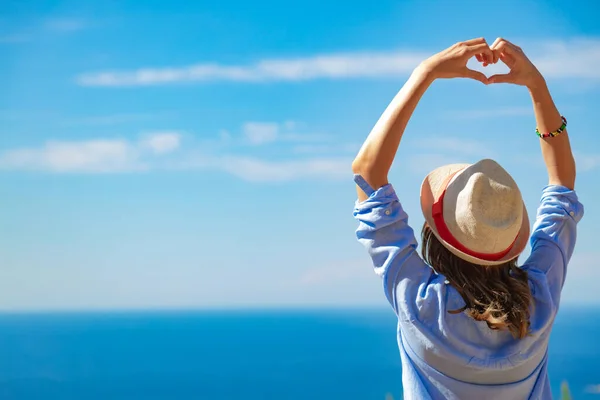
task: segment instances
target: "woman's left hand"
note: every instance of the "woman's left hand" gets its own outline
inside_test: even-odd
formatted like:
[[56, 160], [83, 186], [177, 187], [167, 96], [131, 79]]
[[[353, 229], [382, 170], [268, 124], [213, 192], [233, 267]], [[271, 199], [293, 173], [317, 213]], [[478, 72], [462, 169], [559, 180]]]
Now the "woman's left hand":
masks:
[[458, 43], [424, 61], [421, 66], [435, 79], [440, 78], [469, 78], [477, 80], [488, 85], [488, 78], [481, 72], [472, 70], [467, 67], [468, 60], [474, 57], [485, 65], [494, 64], [498, 61], [497, 55], [491, 50], [484, 38], [479, 38]]

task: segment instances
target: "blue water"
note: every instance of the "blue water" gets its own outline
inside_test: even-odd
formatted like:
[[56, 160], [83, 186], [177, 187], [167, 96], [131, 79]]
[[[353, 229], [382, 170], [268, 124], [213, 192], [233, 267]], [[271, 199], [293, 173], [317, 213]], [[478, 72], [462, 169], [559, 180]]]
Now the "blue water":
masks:
[[[400, 362], [395, 337], [395, 321], [393, 313], [386, 310], [312, 311], [253, 311], [140, 313], [40, 314], [0, 315], [0, 399], [254, 399], [373, 399], [383, 400], [388, 392], [399, 400], [402, 391]], [[554, 391], [558, 396], [560, 382], [568, 379], [574, 399], [600, 399], [600, 395], [585, 392], [587, 386], [600, 384], [600, 310], [565, 309], [560, 312], [551, 341], [549, 369]]]

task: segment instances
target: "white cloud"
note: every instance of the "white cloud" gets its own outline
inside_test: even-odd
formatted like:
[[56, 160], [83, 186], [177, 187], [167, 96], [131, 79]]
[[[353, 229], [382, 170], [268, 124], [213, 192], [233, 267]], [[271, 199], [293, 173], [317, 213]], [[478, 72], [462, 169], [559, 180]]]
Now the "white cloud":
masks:
[[350, 153], [348, 152], [356, 153], [360, 148], [360, 144], [354, 143], [345, 143], [341, 144], [304, 144], [298, 145], [293, 147], [293, 152], [299, 154], [320, 154], [331, 153], [335, 154], [342, 153]]
[[351, 168], [351, 160], [344, 158], [315, 158], [302, 160], [284, 161], [268, 161], [250, 157], [232, 156], [225, 156], [211, 163], [212, 166], [225, 171], [233, 175], [248, 181], [261, 182], [282, 182], [313, 177], [322, 180], [349, 179]]
[[76, 79], [81, 86], [139, 86], [187, 82], [226, 81], [250, 82], [289, 81], [303, 81], [321, 78], [335, 79], [390, 76], [396, 76], [405, 74], [412, 70], [427, 55], [416, 52], [388, 52], [370, 53], [327, 54], [309, 57], [290, 59], [266, 59], [250, 65], [229, 66], [217, 64], [200, 64], [187, 66], [155, 68], [148, 67], [132, 71], [107, 71], [81, 74]]
[[[600, 61], [600, 37], [581, 37], [564, 40], [528, 41], [524, 40], [519, 42], [529, 57], [546, 78], [566, 78], [591, 80], [596, 81], [600, 80], [600, 69], [595, 67]], [[507, 73], [508, 69], [502, 62], [484, 67], [474, 60], [470, 60], [469, 67], [483, 72], [486, 76]]]
[[190, 152], [160, 167], [173, 171], [187, 171], [191, 170], [202, 171], [212, 171], [223, 172], [249, 182], [285, 182], [310, 178], [318, 180], [344, 180], [351, 179], [351, 159], [342, 157], [314, 157], [290, 160], [272, 160], [251, 156], [225, 154], [218, 156], [205, 154], [201, 152]]
[[79, 18], [70, 18], [65, 17], [61, 18], [53, 18], [47, 19], [44, 23], [44, 28], [49, 31], [60, 33], [67, 33], [76, 32], [85, 29], [89, 24], [86, 20]]
[[284, 141], [293, 142], [302, 142], [306, 143], [313, 142], [319, 142], [328, 141], [332, 139], [330, 136], [323, 134], [308, 134], [302, 133], [289, 132], [280, 134], [280, 139]]
[[6, 151], [0, 155], [0, 168], [4, 169], [29, 170], [42, 170], [54, 172], [96, 172], [101, 173], [122, 171], [143, 168], [131, 162], [136, 158], [131, 147], [125, 140], [94, 140], [84, 142], [47, 142], [43, 148], [18, 149]]
[[70, 126], [89, 125], [97, 126], [98, 125], [116, 125], [136, 122], [153, 121], [159, 119], [164, 119], [172, 117], [176, 115], [176, 113], [168, 111], [158, 111], [160, 112], [148, 113], [128, 113], [107, 115], [91, 116], [76, 118], [66, 119], [63, 123]]
[[560, 78], [564, 77], [575, 78], [587, 78], [596, 80], [600, 79], [600, 69], [596, 67], [600, 62], [600, 38], [577, 38], [577, 39], [566, 41], [555, 40], [541, 43], [542, 50], [535, 56], [532, 59], [540, 70], [547, 77], [553, 77]]
[[0, 36], [0, 44], [8, 44], [21, 43], [26, 42], [30, 40], [30, 36], [25, 34], [20, 33], [16, 33], [14, 34], [9, 34]]
[[230, 132], [227, 130], [223, 129], [219, 131], [219, 138], [221, 142], [226, 143], [230, 142], [232, 140], [232, 136]]
[[[415, 51], [361, 52], [350, 53], [326, 54], [295, 58], [265, 59], [249, 65], [223, 65], [215, 63], [165, 67], [146, 67], [130, 71], [104, 71], [80, 74], [76, 79], [79, 84], [85, 86], [140, 86], [187, 82], [229, 81], [244, 82], [299, 81], [318, 79], [336, 79], [394, 77], [407, 74], [420, 62], [435, 51]], [[600, 80], [600, 69], [594, 67], [600, 63], [600, 39], [595, 38], [531, 43], [531, 56], [545, 76], [552, 78], [581, 78], [591, 80]], [[504, 66], [497, 64], [484, 69], [488, 75], [507, 70]]]
[[288, 120], [283, 123], [283, 127], [288, 130], [293, 130], [299, 127], [300, 124], [296, 121]]
[[280, 127], [279, 124], [270, 122], [247, 122], [243, 125], [242, 130], [243, 134], [250, 143], [255, 145], [268, 143], [276, 140], [279, 134]]
[[[247, 181], [260, 182], [282, 182], [307, 178], [330, 179], [349, 179], [351, 160], [348, 158], [332, 157], [308, 158], [282, 161], [261, 159], [256, 157], [226, 154], [219, 155], [213, 151], [207, 157], [205, 148], [181, 149], [181, 134], [177, 132], [155, 132], [144, 136], [138, 142], [121, 139], [101, 139], [85, 141], [51, 141], [38, 148], [11, 149], [0, 153], [0, 170], [15, 171], [41, 171], [55, 173], [125, 173], [154, 170], [164, 170], [177, 171], [186, 170], [209, 171], [221, 171]], [[177, 151], [177, 157], [165, 157], [170, 153]]]
[[158, 154], [162, 154], [171, 152], [179, 148], [181, 140], [181, 134], [177, 132], [158, 132], [152, 134], [142, 141], [142, 146], [151, 149], [154, 153]]
[[294, 142], [320, 142], [330, 140], [329, 136], [322, 134], [310, 134], [294, 132], [293, 130], [298, 128], [300, 124], [294, 121], [287, 121], [283, 123], [271, 122], [257, 122], [251, 121], [242, 124], [242, 133], [246, 143], [253, 145], [261, 145], [277, 141]]
[[49, 33], [62, 34], [78, 32], [89, 27], [90, 25], [89, 21], [79, 18], [58, 17], [40, 20], [35, 24], [35, 28], [27, 31], [27, 33], [21, 32], [8, 33], [0, 36], [0, 44], [12, 44], [28, 42], [39, 36], [47, 35]]
[[60, 173], [109, 173], [142, 171], [151, 168], [146, 159], [148, 151], [153, 154], [160, 154], [175, 150], [179, 145], [179, 136], [173, 133], [148, 134], [141, 142], [133, 142], [122, 139], [101, 139], [85, 141], [51, 141], [38, 148], [28, 148], [8, 150], [0, 154], [0, 169], [9, 170], [33, 170]]

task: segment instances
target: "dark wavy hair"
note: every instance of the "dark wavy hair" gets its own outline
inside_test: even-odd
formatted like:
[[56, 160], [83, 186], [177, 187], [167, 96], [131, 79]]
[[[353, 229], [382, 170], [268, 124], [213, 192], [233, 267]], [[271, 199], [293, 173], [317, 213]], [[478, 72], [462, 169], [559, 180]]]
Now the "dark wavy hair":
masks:
[[516, 258], [501, 265], [486, 266], [474, 264], [461, 259], [450, 252], [438, 239], [426, 223], [422, 230], [422, 255], [425, 261], [438, 273], [444, 276], [463, 298], [466, 306], [457, 310], [449, 310], [449, 313], [456, 314], [464, 311], [471, 317], [477, 321], [486, 321], [488, 327], [494, 330], [509, 330], [515, 338], [523, 338], [528, 335], [530, 324], [530, 306], [532, 306], [532, 296], [528, 281], [528, 275], [526, 271], [518, 267]]

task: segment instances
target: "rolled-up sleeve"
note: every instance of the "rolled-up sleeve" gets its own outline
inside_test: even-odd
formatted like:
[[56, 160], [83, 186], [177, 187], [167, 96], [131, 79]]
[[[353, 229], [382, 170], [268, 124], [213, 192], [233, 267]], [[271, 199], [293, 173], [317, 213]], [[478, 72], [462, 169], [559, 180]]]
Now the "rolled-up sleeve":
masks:
[[560, 297], [560, 293], [564, 284], [568, 264], [574, 251], [577, 235], [577, 225], [584, 213], [584, 207], [579, 201], [575, 191], [562, 186], [551, 185], [544, 188], [530, 240], [531, 248], [531, 254], [524, 266], [528, 270], [535, 275], [543, 275], [545, 286], [552, 298], [555, 307], [557, 307]]
[[408, 223], [408, 215], [403, 209], [392, 185], [388, 184], [371, 193], [367, 199], [361, 202], [356, 202], [354, 210], [354, 217], [360, 222], [356, 232], [358, 241], [365, 247], [372, 260], [375, 273], [383, 278], [385, 294], [394, 307], [398, 307], [395, 300], [395, 288], [399, 281], [403, 279], [415, 280], [414, 284], [418, 286], [425, 274], [430, 274], [431, 270], [416, 252], [417, 244], [414, 232]]

